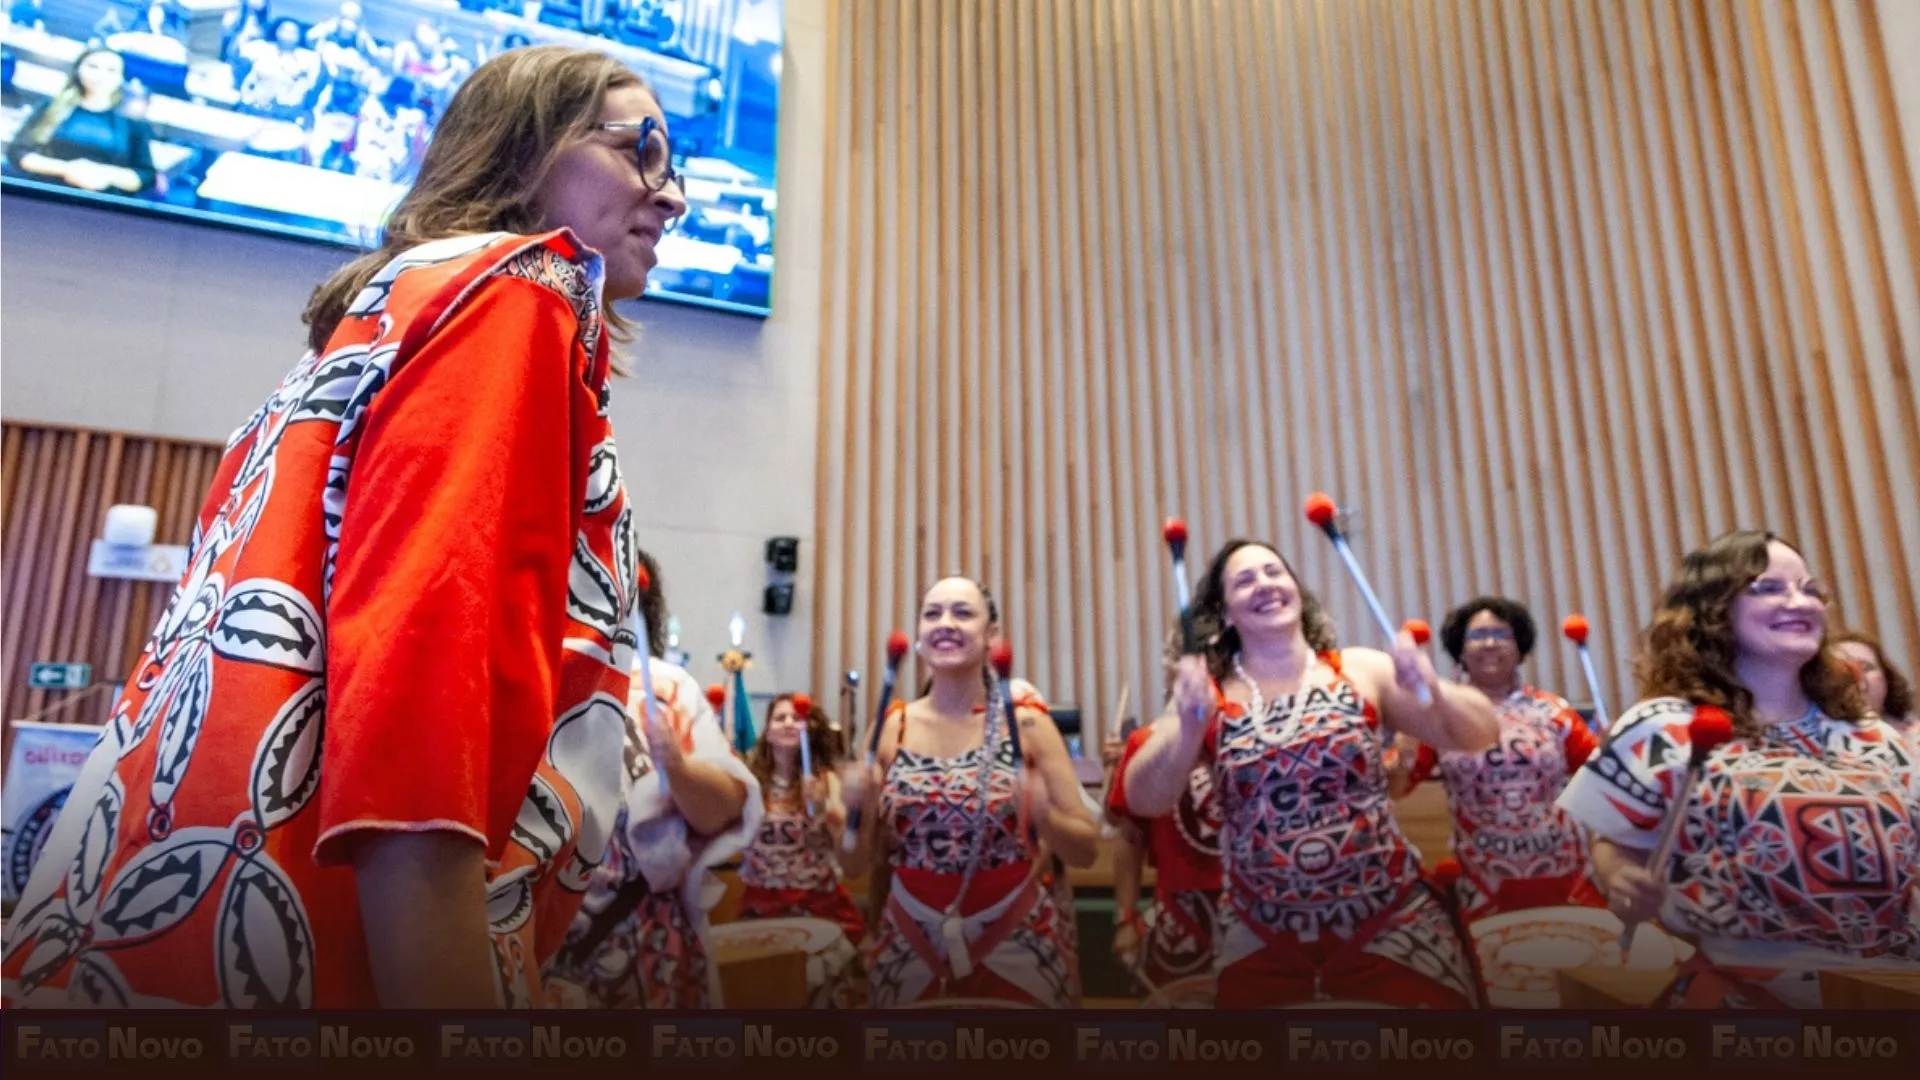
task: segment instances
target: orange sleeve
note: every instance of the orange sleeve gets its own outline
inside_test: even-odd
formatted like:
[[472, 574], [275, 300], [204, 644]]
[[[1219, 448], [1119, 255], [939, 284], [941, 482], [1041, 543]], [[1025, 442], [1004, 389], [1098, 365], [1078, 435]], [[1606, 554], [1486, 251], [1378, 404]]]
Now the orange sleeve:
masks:
[[1440, 760], [1438, 752], [1430, 746], [1423, 743], [1419, 745], [1415, 760], [1409, 771], [1408, 782], [1410, 787], [1417, 786], [1431, 777], [1439, 766]]
[[1562, 709], [1557, 719], [1566, 729], [1564, 741], [1568, 772], [1570, 776], [1585, 763], [1599, 747], [1601, 741], [1578, 713], [1569, 706]]
[[1123, 748], [1120, 759], [1114, 770], [1107, 794], [1107, 811], [1118, 820], [1134, 820], [1135, 816], [1128, 807], [1125, 794], [1125, 776], [1128, 768], [1135, 756], [1151, 736], [1151, 725], [1143, 725], [1130, 733]]
[[329, 611], [329, 687], [317, 861], [344, 862], [346, 837], [365, 831], [459, 831], [485, 843], [490, 861], [500, 855], [554, 719], [578, 487], [572, 427], [584, 378], [574, 312], [560, 295], [522, 278], [492, 278], [398, 370], [368, 409], [350, 477]]

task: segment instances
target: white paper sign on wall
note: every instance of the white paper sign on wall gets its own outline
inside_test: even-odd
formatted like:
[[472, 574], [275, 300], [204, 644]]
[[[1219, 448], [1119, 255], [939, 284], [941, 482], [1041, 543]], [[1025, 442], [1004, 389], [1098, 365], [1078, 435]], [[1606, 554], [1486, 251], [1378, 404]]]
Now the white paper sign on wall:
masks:
[[97, 539], [92, 542], [88, 564], [88, 574], [95, 577], [170, 582], [177, 582], [185, 573], [188, 562], [188, 548], [183, 545], [158, 545], [122, 546], [109, 544], [104, 540]]

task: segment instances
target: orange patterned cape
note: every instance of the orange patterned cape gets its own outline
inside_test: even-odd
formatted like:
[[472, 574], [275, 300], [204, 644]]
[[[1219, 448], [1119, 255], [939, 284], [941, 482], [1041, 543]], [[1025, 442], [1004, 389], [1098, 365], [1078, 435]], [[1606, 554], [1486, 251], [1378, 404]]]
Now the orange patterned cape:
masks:
[[503, 1004], [537, 1003], [540, 965], [555, 951], [606, 848], [619, 805], [625, 706], [634, 654], [635, 545], [607, 414], [608, 373], [598, 258], [566, 234], [461, 236], [401, 254], [360, 293], [323, 353], [307, 355], [232, 439], [196, 523], [189, 569], [151, 637], [19, 903], [0, 970], [8, 1003], [102, 1008], [156, 1006], [295, 1008], [376, 1006], [348, 840], [372, 831], [448, 830], [485, 843], [490, 925]]

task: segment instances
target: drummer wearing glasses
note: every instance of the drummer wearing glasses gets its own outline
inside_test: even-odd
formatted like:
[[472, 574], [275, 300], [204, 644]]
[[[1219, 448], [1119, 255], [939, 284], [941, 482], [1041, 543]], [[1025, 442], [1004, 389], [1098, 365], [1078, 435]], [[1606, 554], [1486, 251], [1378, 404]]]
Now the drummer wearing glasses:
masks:
[[[1853, 672], [1826, 640], [1829, 589], [1814, 577], [1799, 551], [1769, 532], [1733, 532], [1688, 555], [1646, 633], [1638, 670], [1643, 700], [1615, 723], [1606, 742], [1567, 786], [1560, 804], [1592, 832], [1592, 865], [1616, 915], [1697, 937], [1699, 948], [1668, 992], [1667, 1004], [1685, 1007], [1819, 1008], [1821, 970], [1920, 968], [1914, 904], [1920, 877], [1920, 774], [1912, 752], [1884, 722], [1866, 715]], [[1697, 770], [1692, 768], [1692, 720], [1709, 708], [1728, 714], [1733, 738], [1706, 752]], [[1653, 863], [1664, 822], [1682, 814], [1670, 858]]]
[[1565, 905], [1603, 906], [1603, 900], [1585, 878], [1587, 855], [1581, 830], [1554, 804], [1570, 775], [1587, 761], [1599, 741], [1566, 700], [1530, 685], [1520, 673], [1536, 642], [1536, 625], [1526, 606], [1508, 598], [1481, 596], [1453, 610], [1442, 625], [1441, 641], [1467, 682], [1494, 702], [1501, 730], [1494, 746], [1481, 751], [1440, 753], [1422, 744], [1410, 779], [1415, 785], [1438, 769], [1446, 787], [1453, 824], [1452, 849], [1462, 869], [1455, 895], [1463, 917], [1470, 921], [1501, 912]]

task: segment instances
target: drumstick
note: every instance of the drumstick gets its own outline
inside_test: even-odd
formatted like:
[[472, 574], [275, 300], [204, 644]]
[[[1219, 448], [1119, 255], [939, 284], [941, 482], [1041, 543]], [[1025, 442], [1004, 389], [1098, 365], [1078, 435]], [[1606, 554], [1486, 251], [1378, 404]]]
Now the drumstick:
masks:
[[1576, 612], [1566, 618], [1562, 627], [1564, 636], [1575, 645], [1582, 662], [1594, 709], [1593, 727], [1597, 733], [1604, 734], [1611, 725], [1598, 678], [1587, 643], [1590, 632], [1590, 625], [1584, 616]]
[[844, 673], [841, 695], [840, 722], [829, 722], [829, 730], [836, 733], [836, 753], [844, 755], [850, 750], [855, 736], [851, 729], [857, 715], [857, 690], [860, 676], [857, 671], [849, 670]]
[[[874, 719], [868, 734], [864, 763], [870, 769], [876, 760], [881, 730], [894, 693], [899, 666], [910, 647], [907, 636], [901, 630], [894, 630], [889, 636], [886, 647], [887, 661]], [[861, 809], [857, 804], [848, 808], [848, 821], [843, 843], [844, 850], [851, 852], [857, 844]]]
[[810, 696], [803, 692], [792, 695], [791, 704], [801, 723], [800, 749], [803, 801], [806, 813], [810, 818], [814, 813], [813, 801], [806, 787], [813, 775], [810, 750], [811, 718], [813, 706]]
[[[653, 723], [654, 697], [651, 670], [650, 630], [645, 613], [644, 605], [636, 604], [634, 611], [636, 637], [641, 655], [640, 663], [643, 700], [643, 721], [650, 732]], [[636, 579], [636, 595], [645, 595], [651, 591], [651, 577], [645, 566], [639, 566]]]
[[1191, 615], [1191, 597], [1185, 560], [1188, 530], [1184, 521], [1177, 517], [1169, 517], [1163, 527], [1163, 537], [1170, 554], [1182, 639], [1182, 655], [1195, 655], [1198, 650]]
[[1037, 831], [1028, 813], [1025, 785], [1025, 764], [1015, 708], [1009, 683], [1013, 660], [1012, 648], [1005, 640], [998, 640], [990, 648], [990, 661], [998, 680], [1013, 757], [1018, 788], [1016, 799], [1023, 830], [1031, 846], [1037, 846]]
[[[1699, 779], [1709, 754], [1733, 737], [1731, 717], [1721, 708], [1699, 707], [1688, 724], [1690, 752], [1686, 775], [1660, 825], [1653, 853], [1646, 866], [1664, 888], [1668, 868], [1692, 791]], [[1637, 925], [1634, 921], [1623, 920], [1623, 929], [1620, 940], [1624, 963]]]
[[[1325, 532], [1342, 558], [1363, 597], [1391, 646], [1397, 644], [1396, 632], [1379, 599], [1372, 589], [1338, 524], [1338, 510], [1332, 499], [1324, 493], [1315, 492], [1306, 500], [1305, 511], [1308, 520]], [[1418, 689], [1417, 697], [1422, 705], [1432, 705], [1432, 695], [1428, 687], [1423, 684]]]
[[710, 684], [705, 691], [706, 699], [718, 718], [723, 728], [725, 727], [724, 708], [726, 701], [726, 690], [723, 684]]

